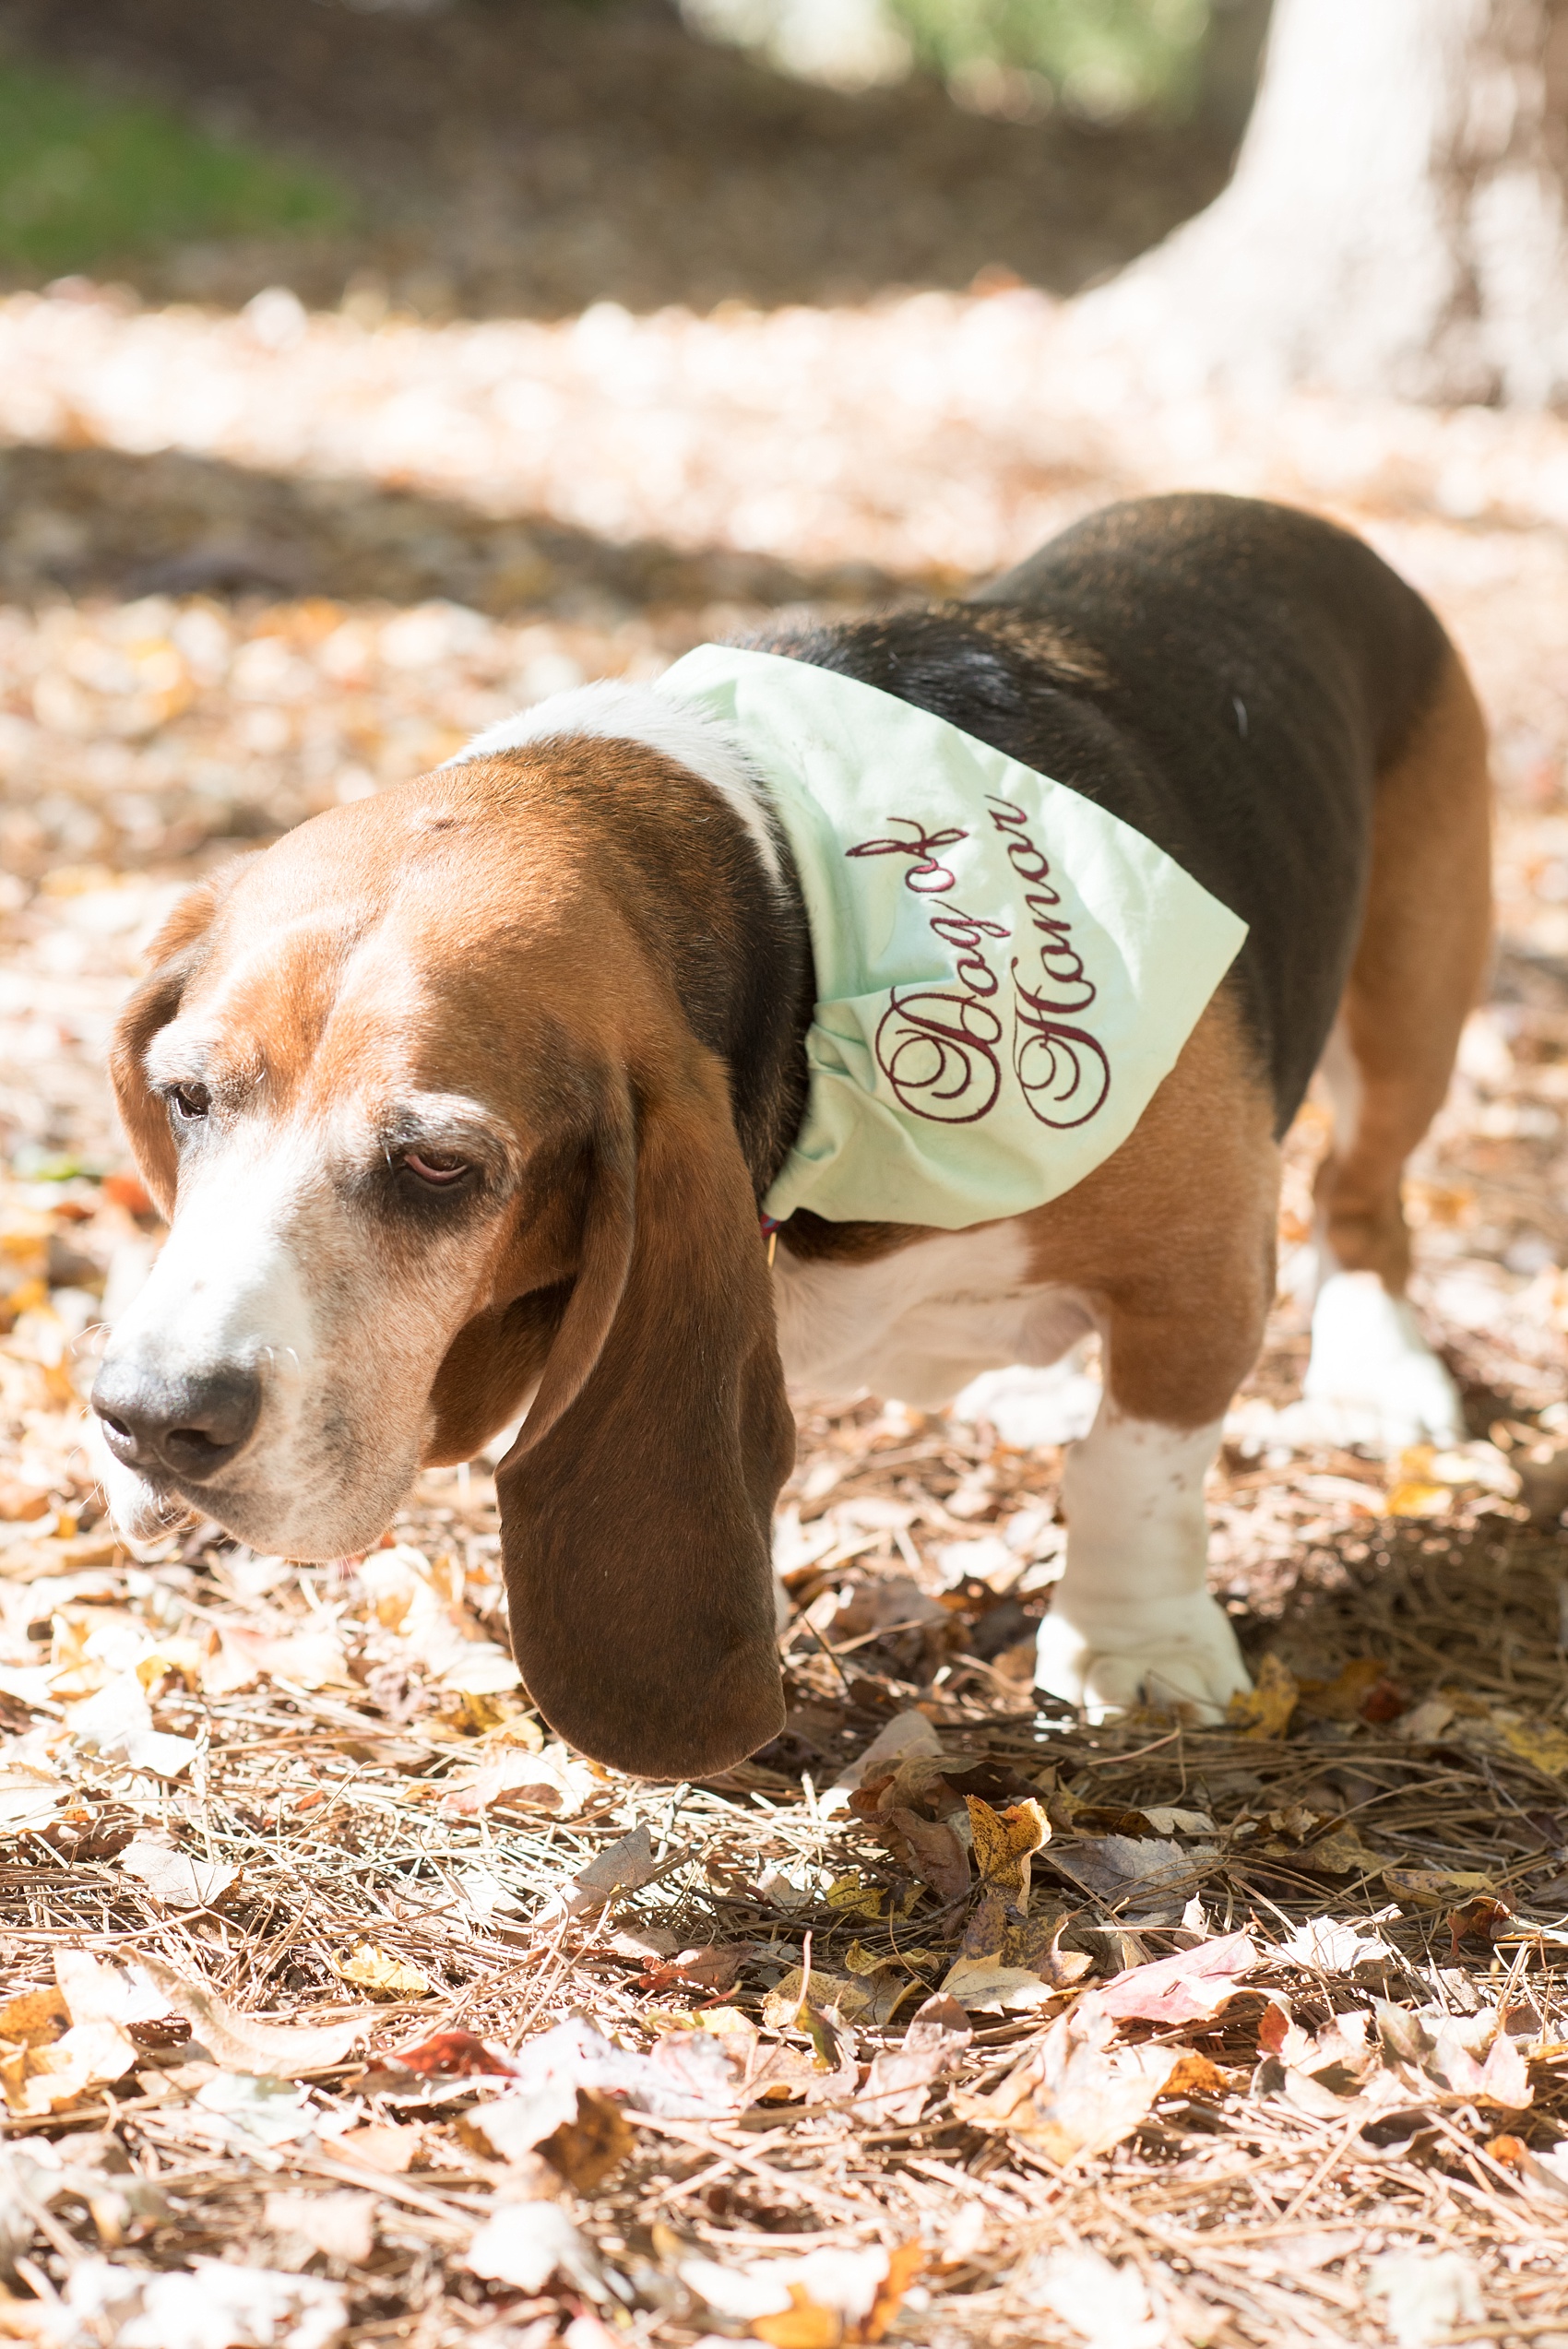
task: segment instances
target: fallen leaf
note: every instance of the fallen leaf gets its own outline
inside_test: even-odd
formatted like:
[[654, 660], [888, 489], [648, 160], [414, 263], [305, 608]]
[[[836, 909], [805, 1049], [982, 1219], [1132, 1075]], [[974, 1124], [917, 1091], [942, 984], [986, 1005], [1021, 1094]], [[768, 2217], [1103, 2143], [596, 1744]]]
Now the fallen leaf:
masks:
[[215, 1696], [240, 1692], [264, 1679], [282, 1681], [312, 1691], [330, 1685], [354, 1686], [340, 1638], [331, 1631], [304, 1631], [279, 1636], [225, 1622], [220, 1626], [218, 1650], [202, 1663], [201, 1681], [204, 1693]]
[[636, 1986], [639, 1990], [659, 1992], [679, 1984], [719, 1994], [732, 1987], [751, 1944], [742, 1942], [725, 1946], [712, 1944], [682, 1952], [670, 1959], [647, 1969]]
[[1355, 1658], [1344, 1665], [1332, 1681], [1302, 1679], [1298, 1687], [1300, 1710], [1309, 1716], [1345, 1721], [1357, 1720], [1368, 1695], [1383, 1680], [1387, 1667], [1380, 1659]]
[[731, 2267], [700, 2256], [683, 2258], [677, 2268], [681, 2281], [716, 2314], [749, 2327], [751, 2337], [768, 2343], [771, 2349], [836, 2349], [839, 2343], [871, 2343], [882, 2340], [924, 2257], [923, 2246], [909, 2243], [892, 2250], [825, 2248], [801, 2256], [752, 2260], [743, 2267]]
[[528, 2094], [507, 2094], [477, 2106], [463, 2117], [458, 2128], [465, 2140], [493, 2158], [517, 2165], [539, 2149], [542, 2142], [576, 2120], [580, 2098], [586, 2093], [563, 2075]]
[[1138, 2019], [1169, 2024], [1210, 2018], [1241, 1989], [1241, 1977], [1258, 1963], [1259, 1952], [1246, 1933], [1234, 1933], [1126, 1971], [1096, 1990], [1101, 2010], [1120, 2020]]
[[827, 1905], [843, 1913], [873, 1918], [880, 1916], [886, 1897], [883, 1889], [870, 1882], [857, 1870], [849, 1870], [836, 1879], [827, 1888], [825, 1897]]
[[1513, 1920], [1513, 1913], [1506, 1904], [1489, 1894], [1474, 1898], [1451, 1911], [1443, 1920], [1449, 1929], [1452, 1956], [1456, 1965], [1461, 1961], [1461, 1944], [1467, 1940], [1479, 1942], [1489, 1947], [1495, 1942], [1498, 1933]]
[[802, 1968], [796, 1964], [766, 1996], [763, 2006], [764, 2027], [775, 2031], [796, 2028], [796, 2015], [807, 2004], [819, 2010], [833, 2009], [848, 2021], [864, 2012], [870, 2003], [870, 1994], [859, 1980], [829, 1974], [814, 1965], [806, 1987]]
[[463, 2262], [471, 2272], [531, 2295], [541, 2292], [553, 2275], [559, 2273], [566, 2283], [600, 2303], [610, 2297], [598, 2260], [590, 2246], [556, 2202], [529, 2201], [501, 2204], [472, 2237]]
[[334, 2140], [336, 2148], [389, 2175], [402, 2174], [410, 2167], [424, 2141], [424, 2130], [415, 2124], [371, 2123], [345, 2132]]
[[458, 1819], [479, 1817], [491, 1809], [537, 1810], [563, 1819], [576, 1816], [597, 1783], [589, 1768], [559, 1744], [536, 1752], [508, 1745], [482, 1766], [471, 1779], [451, 1788], [442, 1796], [439, 1808], [444, 1817]]
[[1179, 1923], [1183, 1905], [1195, 1890], [1204, 1867], [1220, 1857], [1215, 1846], [1196, 1846], [1187, 1849], [1167, 1839], [1113, 1835], [1051, 1846], [1051, 1867], [1117, 1911], [1130, 1925]]
[[1386, 1857], [1366, 1845], [1353, 1827], [1341, 1827], [1286, 1853], [1282, 1846], [1263, 1845], [1263, 1853], [1286, 1857], [1307, 1872], [1374, 1877], [1386, 1871]]
[[54, 1964], [59, 1989], [75, 2024], [109, 2021], [124, 2026], [158, 2019], [170, 2011], [156, 1978], [157, 1965], [140, 1956], [126, 1966], [116, 1965], [84, 1950], [61, 1945], [54, 1952]]
[[1270, 1653], [1263, 1658], [1253, 1688], [1231, 1696], [1227, 1710], [1227, 1722], [1248, 1738], [1259, 1739], [1283, 1738], [1298, 1702], [1300, 1692], [1295, 1678], [1277, 1656]]
[[1355, 1925], [1322, 1917], [1296, 1925], [1279, 1946], [1278, 1953], [1296, 1963], [1327, 1974], [1350, 1974], [1360, 1964], [1397, 1963], [1398, 1952], [1379, 1935], [1364, 1935]]
[[576, 2116], [539, 2141], [538, 2149], [573, 2189], [580, 2195], [591, 2194], [633, 2152], [636, 2138], [616, 2104], [592, 2090], [577, 2089]]
[[973, 1794], [965, 1797], [971, 1828], [973, 1861], [983, 1889], [1003, 1893], [1022, 1912], [1028, 1909], [1031, 1855], [1044, 1845], [1051, 1832], [1039, 1801], [1031, 1798], [999, 1811]]
[[1207, 2056], [1194, 2050], [1182, 2050], [1160, 2092], [1164, 2095], [1196, 2095], [1219, 2096], [1229, 2092], [1229, 2082], [1225, 2073]]
[[375, 2199], [371, 2193], [350, 2190], [316, 2194], [286, 2190], [267, 2193], [264, 2204], [265, 2224], [274, 2235], [301, 2236], [310, 2248], [347, 2266], [363, 2265], [373, 2254], [375, 2237]]
[[955, 2093], [951, 2104], [958, 2119], [1018, 2134], [1062, 2164], [1109, 2150], [1138, 2125], [1164, 2089], [1183, 2051], [1155, 2046], [1112, 2047], [1116, 2019], [1097, 2011], [1092, 1993], [1055, 2021], [996, 2089], [986, 2096]]
[[1119, 2267], [1093, 2248], [1080, 2247], [1051, 2250], [1032, 2260], [1019, 2280], [1020, 2292], [1029, 2307], [1053, 2313], [1095, 2349], [1166, 2349], [1170, 2337], [1164, 2323], [1152, 2308], [1146, 2286], [1132, 2261]]
[[368, 1940], [356, 1943], [347, 1957], [333, 1957], [333, 1968], [342, 1979], [368, 1991], [374, 1998], [394, 2000], [430, 1995], [434, 1986], [425, 1973]]
[[901, 2045], [882, 2050], [873, 2058], [857, 2107], [867, 2122], [882, 2125], [911, 2125], [920, 2119], [929, 2086], [957, 2062], [974, 2035], [963, 2007], [955, 1998], [941, 1992], [926, 1999], [910, 2022]]
[[1568, 1772], [1568, 1736], [1560, 1730], [1536, 1723], [1494, 1715], [1494, 1722], [1507, 1750], [1549, 1776], [1558, 1776]]
[[164, 1838], [142, 1833], [136, 1835], [119, 1857], [122, 1869], [145, 1886], [164, 1907], [185, 1911], [216, 1906], [242, 1876], [239, 1867], [196, 1858]]
[[1073, 1912], [1059, 1902], [1028, 1918], [995, 1893], [987, 1893], [978, 1904], [968, 1924], [958, 1953], [943, 1982], [942, 1990], [972, 2011], [1000, 2011], [1040, 2006], [1088, 1972], [1093, 1963], [1085, 1952], [1061, 1952], [1057, 1942]]
[[593, 1858], [574, 1879], [574, 1892], [568, 1903], [569, 1913], [581, 1914], [591, 1908], [600, 1908], [624, 1892], [641, 1888], [682, 1853], [668, 1855], [665, 1860], [656, 1857], [648, 1827], [640, 1825]]
[[1176, 1834], [1206, 1835], [1216, 1833], [1215, 1821], [1208, 1812], [1155, 1805], [1140, 1806], [1140, 1815], [1143, 1821], [1158, 1837], [1169, 1837]]
[[1514, 2170], [1526, 2187], [1542, 2199], [1560, 2205], [1568, 2201], [1568, 2173], [1556, 2148], [1539, 2156], [1515, 2136], [1504, 2133], [1490, 2140], [1484, 2148], [1492, 2159]]
[[194, 2036], [220, 2064], [239, 2071], [291, 2079], [307, 2070], [328, 2069], [339, 2063], [364, 2033], [367, 2018], [363, 2011], [325, 2026], [269, 2024], [233, 2011], [205, 1983], [188, 1979], [149, 1952], [142, 1952], [137, 1963], [166, 2002], [166, 2011], [182, 2014], [190, 2024]]
[[1461, 2252], [1425, 2249], [1386, 2253], [1370, 2260], [1364, 2272], [1367, 2296], [1384, 2302], [1387, 2326], [1398, 2349], [1432, 2349], [1434, 2344], [1487, 2320], [1479, 2275], [1473, 2262]]
[[211, 2116], [211, 2124], [206, 2132], [208, 2143], [232, 2146], [243, 2151], [296, 2143], [314, 2134], [320, 2116], [307, 2091], [291, 2082], [272, 2076], [220, 2070], [196, 2090], [192, 2107], [182, 2118], [187, 2125], [200, 2116]]
[[969, 1856], [952, 1827], [944, 1821], [930, 1821], [907, 1808], [897, 1807], [880, 1813], [874, 1822], [902, 1868], [927, 1886], [945, 1904], [956, 1904], [967, 1898], [970, 1885]]
[[1455, 1706], [1442, 1697], [1431, 1697], [1422, 1701], [1402, 1717], [1395, 1733], [1401, 1741], [1416, 1744], [1435, 1743], [1455, 1718]]
[[718, 2033], [706, 2029], [670, 2033], [647, 2055], [615, 2046], [583, 2018], [573, 2018], [524, 2043], [512, 2059], [515, 2096], [530, 2097], [547, 2091], [572, 2091], [543, 2133], [575, 2113], [575, 2092], [579, 2086], [624, 2096], [633, 2107], [667, 2118], [710, 2118], [737, 2111], [746, 2100], [739, 2092], [737, 2066]]
[[1512, 2111], [1524, 2111], [1533, 2101], [1533, 2094], [1524, 2056], [1504, 2030], [1500, 2029], [1487, 2054], [1478, 2092], [1480, 2101]]
[[113, 2338], [116, 2349], [215, 2349], [215, 2344], [246, 2343], [267, 2349], [332, 2349], [348, 2327], [349, 2311], [343, 2288], [321, 2279], [199, 2258], [189, 2271], [147, 2271], [101, 2260], [84, 2260], [71, 2272], [63, 2298], [75, 2322], [70, 2340]]
[[916, 2239], [897, 2247], [888, 2252], [886, 2274], [877, 2287], [872, 2307], [861, 2321], [860, 2338], [871, 2344], [882, 2341], [897, 2316], [911, 2283], [926, 2263], [926, 2246]]
[[1455, 1893], [1470, 1896], [1492, 1893], [1491, 1880], [1479, 1872], [1406, 1869], [1384, 1866], [1382, 1870], [1384, 1886], [1397, 1897], [1421, 1907], [1440, 1907], [1447, 1896]]
[[790, 2307], [784, 2313], [752, 2319], [753, 2336], [769, 2344], [769, 2349], [837, 2349], [845, 2338], [843, 2319], [837, 2311], [825, 2308], [812, 2299], [802, 2286], [790, 2286]]
[[94, 2021], [75, 2024], [56, 2040], [23, 2051], [0, 2067], [7, 2105], [19, 2116], [42, 2116], [66, 2110], [90, 2091], [124, 2078], [139, 2060], [139, 2051], [121, 2024], [109, 2021]]
[[858, 1759], [847, 1766], [818, 1797], [819, 1812], [828, 1817], [849, 1808], [849, 1797], [881, 1768], [910, 1755], [941, 1756], [941, 1738], [927, 1716], [911, 1708], [890, 1720]]
[[66, 2025], [70, 2014], [59, 1988], [47, 1987], [18, 1994], [0, 2007], [0, 2039], [25, 2046], [45, 2045], [59, 2037]]
[[133, 1668], [110, 1682], [97, 1693], [65, 1708], [65, 1718], [73, 1744], [107, 1761], [123, 1760], [131, 1769], [172, 1780], [183, 1774], [200, 1749], [196, 1740], [156, 1730], [145, 1689]]
[[406, 2070], [426, 2077], [505, 2075], [510, 2069], [508, 2061], [474, 2035], [463, 2030], [438, 2033], [397, 2054], [396, 2062]]

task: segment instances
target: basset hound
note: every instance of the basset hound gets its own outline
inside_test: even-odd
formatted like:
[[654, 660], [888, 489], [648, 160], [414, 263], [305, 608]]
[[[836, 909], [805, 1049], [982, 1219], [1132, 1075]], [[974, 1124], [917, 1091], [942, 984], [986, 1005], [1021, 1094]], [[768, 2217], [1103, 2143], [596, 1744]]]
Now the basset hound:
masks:
[[1247, 1680], [1229, 1617], [1206, 1591], [1204, 1483], [1230, 1397], [1257, 1356], [1274, 1287], [1280, 1139], [1321, 1062], [1336, 1117], [1316, 1191], [1323, 1268], [1306, 1392], [1353, 1432], [1451, 1440], [1457, 1399], [1407, 1305], [1401, 1166], [1440, 1104], [1488, 946], [1489, 798], [1483, 722], [1460, 660], [1424, 601], [1359, 540], [1305, 512], [1191, 494], [1123, 503], [1084, 520], [972, 599], [818, 626], [788, 621], [654, 687], [612, 682], [569, 691], [492, 729], [435, 773], [321, 815], [194, 888], [172, 916], [118, 1026], [112, 1066], [125, 1128], [172, 1229], [147, 1286], [113, 1332], [94, 1392], [117, 1521], [146, 1536], [194, 1507], [258, 1548], [325, 1560], [374, 1544], [422, 1464], [464, 1462], [527, 1409], [498, 1477], [512, 1641], [529, 1691], [558, 1732], [602, 1762], [660, 1779], [728, 1766], [781, 1727], [769, 1524], [795, 1445], [786, 1385], [939, 1406], [984, 1368], [1053, 1361], [1089, 1330], [1103, 1341], [1104, 1403], [1065, 1469], [1066, 1566], [1040, 1634], [1039, 1685], [1089, 1707], [1160, 1698], [1218, 1708]]

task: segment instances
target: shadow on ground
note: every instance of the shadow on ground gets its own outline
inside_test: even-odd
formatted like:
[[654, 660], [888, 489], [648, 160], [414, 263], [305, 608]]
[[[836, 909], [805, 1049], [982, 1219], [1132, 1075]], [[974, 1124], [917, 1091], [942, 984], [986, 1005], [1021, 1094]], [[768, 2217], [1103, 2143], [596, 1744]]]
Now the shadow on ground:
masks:
[[440, 597], [499, 616], [529, 610], [610, 623], [636, 611], [730, 602], [769, 606], [804, 601], [859, 602], [897, 592], [897, 584], [872, 566], [846, 564], [811, 571], [733, 550], [680, 550], [652, 540], [618, 543], [551, 519], [488, 517], [457, 502], [380, 489], [362, 479], [279, 476], [179, 454], [134, 456], [109, 449], [0, 448], [0, 599], [29, 603], [66, 595], [244, 594], [415, 603]]
[[209, 0], [8, 0], [0, 30], [15, 46], [184, 103], [208, 126], [268, 143], [330, 167], [358, 193], [360, 231], [316, 241], [190, 247], [149, 260], [119, 255], [112, 268], [148, 297], [234, 302], [281, 279], [314, 305], [337, 302], [348, 282], [364, 310], [386, 299], [422, 314], [572, 314], [598, 298], [646, 311], [670, 303], [844, 303], [888, 286], [964, 287], [989, 269], [1067, 294], [1151, 244], [1218, 191], [1229, 166], [1237, 108], [1187, 130], [1149, 126], [1101, 132], [1063, 117], [1024, 125], [963, 113], [932, 81], [852, 96], [787, 80], [737, 53], [694, 41], [660, 0], [473, 0], [425, 16], [308, 0], [212, 7]]

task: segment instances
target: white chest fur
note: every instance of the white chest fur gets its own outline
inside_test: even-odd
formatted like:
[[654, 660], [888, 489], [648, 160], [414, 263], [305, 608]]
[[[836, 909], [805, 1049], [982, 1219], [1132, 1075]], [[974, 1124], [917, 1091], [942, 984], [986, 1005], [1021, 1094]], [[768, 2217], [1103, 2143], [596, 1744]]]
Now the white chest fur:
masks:
[[774, 1265], [779, 1342], [786, 1376], [792, 1384], [826, 1399], [848, 1397], [862, 1390], [929, 1410], [947, 1402], [981, 1371], [1018, 1363], [1041, 1366], [1056, 1361], [1094, 1325], [1086, 1299], [1069, 1288], [1029, 1281], [1025, 1234], [1013, 1221], [930, 1237], [872, 1263], [801, 1263], [781, 1244]]

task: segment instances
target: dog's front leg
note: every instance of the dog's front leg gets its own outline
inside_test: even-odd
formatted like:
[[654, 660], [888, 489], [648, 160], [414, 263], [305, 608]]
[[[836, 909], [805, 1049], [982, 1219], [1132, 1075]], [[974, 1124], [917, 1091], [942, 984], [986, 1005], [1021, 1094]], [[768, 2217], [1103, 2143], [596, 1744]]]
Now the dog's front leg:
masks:
[[1107, 1394], [1089, 1434], [1070, 1451], [1062, 1493], [1068, 1529], [1065, 1570], [1038, 1638], [1037, 1685], [1092, 1712], [1122, 1708], [1139, 1702], [1194, 1702], [1209, 1712], [1250, 1684], [1229, 1619], [1206, 1589], [1207, 1527], [1203, 1482], [1221, 1440], [1221, 1422], [1185, 1430], [1131, 1417]]

